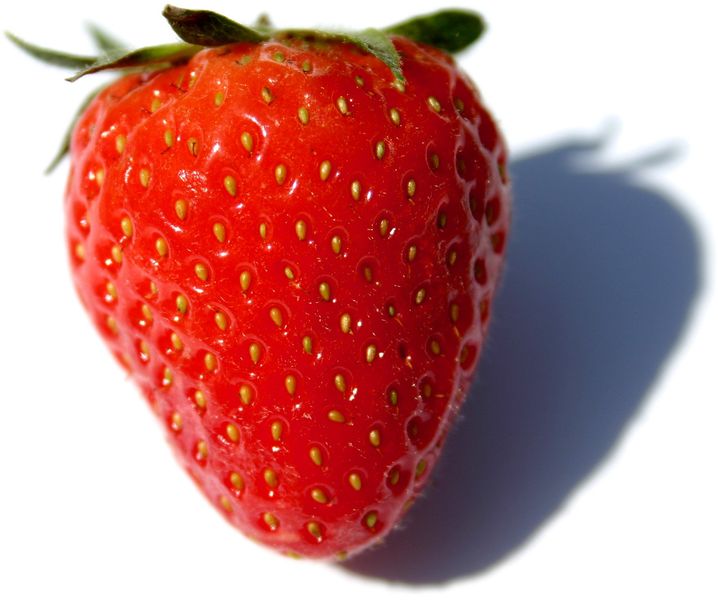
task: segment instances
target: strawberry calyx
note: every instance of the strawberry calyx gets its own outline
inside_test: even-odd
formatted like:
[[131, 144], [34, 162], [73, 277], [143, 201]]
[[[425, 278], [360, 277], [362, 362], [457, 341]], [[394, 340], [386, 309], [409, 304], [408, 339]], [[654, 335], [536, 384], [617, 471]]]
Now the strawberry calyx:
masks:
[[[274, 29], [265, 14], [260, 17], [254, 27], [245, 26], [213, 11], [184, 9], [168, 4], [162, 13], [174, 31], [182, 41], [130, 50], [111, 35], [96, 26], [90, 26], [89, 31], [100, 53], [95, 56], [72, 54], [35, 45], [7, 32], [8, 39], [31, 56], [45, 63], [76, 70], [67, 80], [73, 82], [89, 74], [110, 70], [125, 71], [161, 69], [186, 62], [204, 48], [221, 46], [236, 43], [260, 43], [271, 40], [301, 39], [307, 41], [337, 42], [354, 44], [363, 51], [373, 55], [389, 67], [397, 81], [405, 82], [401, 66], [401, 58], [390, 36], [402, 36], [419, 43], [430, 45], [450, 53], [456, 53], [468, 47], [480, 37], [485, 29], [484, 21], [477, 12], [458, 9], [449, 9], [418, 17], [381, 29], [371, 28], [356, 32], [344, 32], [313, 29]], [[79, 115], [99, 92], [101, 87], [87, 98], [73, 120], [58, 153], [45, 172], [51, 172], [69, 150], [70, 135]]]

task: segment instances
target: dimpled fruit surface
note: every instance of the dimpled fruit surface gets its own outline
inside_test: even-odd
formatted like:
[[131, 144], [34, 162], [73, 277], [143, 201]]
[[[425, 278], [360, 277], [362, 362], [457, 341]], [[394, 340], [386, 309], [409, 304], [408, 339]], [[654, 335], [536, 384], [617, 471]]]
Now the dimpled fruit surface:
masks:
[[251, 537], [287, 553], [318, 557], [341, 557], [372, 544], [390, 530], [428, 479], [448, 426], [464, 398], [485, 335], [505, 246], [510, 210], [505, 146], [475, 89], [446, 53], [396, 37], [406, 83], [399, 83], [385, 64], [349, 44], [293, 41], [233, 45], [200, 51], [185, 64], [151, 73], [126, 75], [100, 92], [75, 127], [71, 146], [72, 166], [66, 194], [67, 234], [75, 285], [84, 304], [112, 352], [136, 382], [163, 423], [181, 464], [229, 521]]

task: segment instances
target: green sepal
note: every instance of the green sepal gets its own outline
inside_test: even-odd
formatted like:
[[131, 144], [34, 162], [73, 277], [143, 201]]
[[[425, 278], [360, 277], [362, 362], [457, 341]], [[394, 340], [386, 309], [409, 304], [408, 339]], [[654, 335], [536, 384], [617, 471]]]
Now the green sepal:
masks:
[[57, 166], [65, 156], [69, 153], [72, 134], [79, 119], [86, 109], [103, 88], [105, 86], [101, 86], [88, 95], [79, 107], [64, 135], [60, 146], [56, 154], [46, 169], [45, 174], [50, 174]]
[[466, 48], [478, 39], [486, 29], [485, 23], [479, 14], [472, 11], [449, 9], [431, 14], [413, 18], [401, 23], [385, 28], [384, 31], [389, 34], [400, 35], [417, 42], [430, 45], [450, 53], [456, 53]]
[[360, 32], [339, 35], [338, 37], [354, 44], [363, 50], [373, 55], [384, 63], [389, 67], [396, 79], [403, 83], [405, 80], [401, 67], [401, 58], [390, 38], [385, 32], [375, 29], [367, 29]]
[[102, 52], [107, 52], [127, 47], [125, 44], [103, 29], [95, 24], [91, 23], [87, 25], [87, 29], [97, 49]]
[[146, 47], [131, 51], [115, 49], [98, 58], [91, 64], [82, 69], [66, 80], [73, 82], [86, 75], [107, 70], [125, 69], [134, 67], [157, 66], [165, 66], [184, 62], [203, 48], [198, 46], [182, 43], [174, 43], [165, 45]]
[[90, 56], [75, 55], [38, 46], [21, 39], [10, 32], [5, 32], [6, 37], [18, 47], [30, 55], [44, 63], [62, 67], [66, 67], [74, 69], [84, 69], [96, 61], [96, 57]]
[[178, 36], [187, 43], [208, 47], [215, 47], [233, 43], [244, 42], [257, 43], [270, 39], [268, 34], [242, 25], [228, 18], [208, 10], [189, 10], [170, 5], [166, 5], [162, 13]]

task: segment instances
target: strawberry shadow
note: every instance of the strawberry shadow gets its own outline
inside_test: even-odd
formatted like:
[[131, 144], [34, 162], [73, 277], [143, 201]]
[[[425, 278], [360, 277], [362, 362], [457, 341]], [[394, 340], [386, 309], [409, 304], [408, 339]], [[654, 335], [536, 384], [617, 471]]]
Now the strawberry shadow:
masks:
[[440, 583], [484, 572], [526, 545], [610, 453], [645, 400], [646, 394], [679, 340], [700, 285], [699, 244], [691, 223], [663, 193], [640, 184], [634, 175], [647, 166], [655, 168], [671, 156], [654, 156], [615, 170], [580, 166], [600, 150], [602, 141], [570, 141], [515, 161], [512, 166], [515, 195], [515, 216], [502, 288], [495, 305], [492, 327], [476, 380], [428, 491], [385, 542], [342, 565], [360, 575], [419, 585]]

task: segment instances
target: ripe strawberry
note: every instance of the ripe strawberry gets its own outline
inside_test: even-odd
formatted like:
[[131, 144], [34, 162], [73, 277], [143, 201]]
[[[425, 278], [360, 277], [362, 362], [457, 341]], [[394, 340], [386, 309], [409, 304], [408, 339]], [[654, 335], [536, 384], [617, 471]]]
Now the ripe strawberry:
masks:
[[227, 519], [250, 536], [284, 552], [316, 557], [342, 556], [370, 545], [390, 530], [425, 483], [437, 459], [447, 428], [464, 398], [484, 338], [505, 247], [510, 207], [504, 143], [472, 84], [443, 51], [396, 34], [388, 44], [401, 58], [401, 64], [376, 57], [376, 39], [368, 46], [352, 37], [255, 33], [260, 39], [205, 37], [210, 30], [202, 19], [217, 18], [227, 32], [238, 26], [216, 15], [168, 8], [168, 18], [185, 39], [218, 46], [206, 49], [180, 44], [151, 62], [172, 62], [157, 70], [125, 75], [99, 93], [79, 119], [71, 138], [71, 169], [66, 196], [67, 231], [74, 281], [81, 299], [112, 352], [126, 368], [165, 425], [180, 462]]

